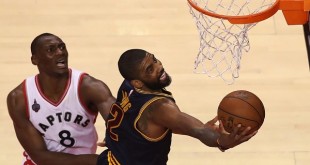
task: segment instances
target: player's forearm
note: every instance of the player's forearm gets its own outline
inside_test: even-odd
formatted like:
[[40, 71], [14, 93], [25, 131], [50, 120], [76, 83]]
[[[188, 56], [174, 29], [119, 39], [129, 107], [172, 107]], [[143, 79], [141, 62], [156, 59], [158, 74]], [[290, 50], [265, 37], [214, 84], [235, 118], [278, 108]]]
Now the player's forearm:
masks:
[[217, 141], [217, 140], [219, 137], [220, 136], [219, 133], [209, 128], [199, 128], [201, 129], [196, 129], [195, 132], [196, 132], [195, 134], [195, 138], [199, 139], [201, 142], [210, 147], [216, 147], [218, 146]]
[[177, 123], [177, 125], [175, 125], [174, 129], [172, 129], [174, 133], [186, 135], [188, 135], [195, 138], [200, 140], [203, 143], [208, 146], [213, 147], [217, 147], [217, 140], [220, 135], [219, 134], [219, 133], [212, 129], [205, 126], [201, 121], [196, 118], [189, 115], [181, 112], [182, 113], [179, 113], [177, 118], [178, 120], [174, 123]]
[[75, 155], [63, 153], [55, 152], [51, 152], [47, 151], [42, 153], [33, 155], [32, 159], [34, 160], [36, 164], [41, 165], [56, 165], [54, 164], [61, 165], [96, 165], [96, 164], [98, 156], [99, 155], [93, 154]]

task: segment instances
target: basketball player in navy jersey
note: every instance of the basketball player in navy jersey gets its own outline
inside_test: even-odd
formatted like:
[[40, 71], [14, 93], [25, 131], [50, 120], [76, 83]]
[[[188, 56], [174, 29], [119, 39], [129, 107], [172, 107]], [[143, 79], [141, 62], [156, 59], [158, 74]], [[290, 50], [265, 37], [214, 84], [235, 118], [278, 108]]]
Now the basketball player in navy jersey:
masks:
[[31, 50], [32, 54], [31, 59], [32, 64], [36, 65], [39, 71], [37, 75], [27, 78], [19, 85], [8, 94], [7, 101], [8, 110], [13, 122], [17, 138], [25, 151], [23, 154], [24, 158], [23, 165], [92, 165], [96, 164], [97, 160], [96, 150], [98, 137], [94, 125], [98, 112], [106, 119], [112, 104], [115, 100], [106, 84], [101, 81], [94, 78], [87, 74], [74, 69], [68, 68], [68, 52], [65, 43], [58, 37], [49, 33], [45, 33], [36, 37], [31, 44]]
[[115, 104], [113, 104], [107, 121], [106, 142], [108, 149], [100, 154], [97, 165], [157, 165], [165, 165], [168, 160], [168, 155], [170, 150], [172, 133], [187, 135], [196, 138], [209, 147], [217, 147], [222, 151], [236, 146], [250, 139], [256, 132], [246, 135], [251, 128], [246, 128], [241, 134], [237, 135], [240, 125], [234, 129], [233, 133], [229, 134], [225, 131], [221, 123], [217, 125], [217, 117], [206, 124], [195, 118], [185, 113], [181, 112], [171, 94], [171, 93], [164, 89], [171, 83], [171, 79], [164, 69], [161, 62], [152, 54], [140, 49], [132, 49], [123, 53], [118, 62], [119, 70], [121, 74], [125, 79], [119, 89], [117, 99]]

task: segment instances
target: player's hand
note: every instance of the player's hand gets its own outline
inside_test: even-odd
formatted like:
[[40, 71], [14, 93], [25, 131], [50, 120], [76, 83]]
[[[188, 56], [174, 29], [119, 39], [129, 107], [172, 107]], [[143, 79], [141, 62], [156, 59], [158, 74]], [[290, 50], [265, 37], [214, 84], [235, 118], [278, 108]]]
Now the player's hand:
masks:
[[240, 123], [238, 126], [234, 128], [232, 133], [228, 134], [224, 133], [219, 137], [218, 141], [217, 141], [220, 147], [226, 150], [227, 149], [232, 148], [242, 143], [247, 141], [254, 136], [257, 132], [258, 131], [254, 131], [254, 132], [249, 134], [249, 132], [251, 129], [251, 127], [248, 127], [244, 129], [241, 133], [237, 133], [242, 129], [242, 127]]
[[[220, 119], [219, 121], [217, 116], [215, 117], [211, 120], [209, 121], [205, 124], [206, 126], [207, 127], [208, 127], [220, 133], [221, 134], [229, 134], [224, 128], [223, 124], [221, 120]], [[218, 121], [219, 123], [218, 125], [216, 124]]]
[[217, 131], [219, 130], [219, 125], [216, 124], [218, 120], [217, 116], [215, 117], [206, 123], [205, 126], [214, 130]]
[[106, 147], [106, 143], [104, 139], [102, 142], [98, 142], [97, 145], [98, 146], [102, 147]]

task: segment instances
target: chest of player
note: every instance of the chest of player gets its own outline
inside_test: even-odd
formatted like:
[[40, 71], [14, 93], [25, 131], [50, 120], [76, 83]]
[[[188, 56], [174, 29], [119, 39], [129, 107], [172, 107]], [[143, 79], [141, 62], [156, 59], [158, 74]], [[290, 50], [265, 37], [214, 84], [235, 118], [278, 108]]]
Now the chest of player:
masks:
[[87, 113], [81, 105], [79, 105], [77, 101], [73, 101], [69, 98], [64, 98], [60, 104], [56, 106], [51, 104], [47, 101], [42, 98], [38, 97], [30, 97], [29, 104], [28, 110], [29, 114], [29, 119], [32, 123], [41, 133], [45, 134], [50, 131], [55, 131], [63, 129], [70, 130], [82, 130], [86, 129], [89, 125], [91, 121], [93, 123], [94, 117]]

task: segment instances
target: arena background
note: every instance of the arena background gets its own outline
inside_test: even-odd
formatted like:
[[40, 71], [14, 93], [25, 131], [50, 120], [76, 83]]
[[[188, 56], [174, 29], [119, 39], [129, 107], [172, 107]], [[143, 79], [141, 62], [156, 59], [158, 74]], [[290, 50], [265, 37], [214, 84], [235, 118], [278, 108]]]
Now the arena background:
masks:
[[[6, 103], [6, 95], [27, 77], [37, 73], [37, 68], [30, 63], [30, 44], [34, 37], [41, 33], [48, 32], [56, 34], [66, 42], [69, 53], [69, 63], [71, 67], [84, 71], [104, 81], [111, 89], [114, 96], [122, 80], [117, 68], [117, 61], [121, 53], [130, 48], [142, 48], [156, 55], [162, 62], [166, 70], [173, 78], [172, 85], [168, 88], [173, 94], [181, 110], [206, 122], [215, 116], [218, 105], [223, 96], [234, 90], [243, 89], [251, 91], [259, 96], [264, 103], [266, 110], [265, 122], [258, 134], [249, 141], [224, 153], [215, 148], [204, 146], [200, 141], [186, 136], [174, 135], [168, 165], [204, 165], [208, 164], [217, 165], [308, 165], [310, 161], [310, 75], [302, 26], [288, 26], [280, 11], [273, 17], [258, 24], [249, 33], [251, 51], [243, 56], [241, 64], [240, 76], [233, 85], [227, 85], [220, 79], [213, 79], [203, 75], [193, 74], [193, 65], [199, 46], [198, 33], [194, 21], [189, 13], [189, 8], [186, 0], [172, 0], [168, 1], [158, 0], [149, 1], [143, 0], [126, 0], [114, 1], [92, 0], [88, 1], [78, 0], [55, 1], [47, 0], [0, 0], [0, 101], [0, 160], [1, 164], [17, 165], [21, 164], [23, 150], [15, 135], [12, 122], [8, 114]], [[100, 139], [104, 138], [105, 129], [103, 120], [99, 117], [96, 124]], [[99, 153], [105, 148], [97, 148]]]

